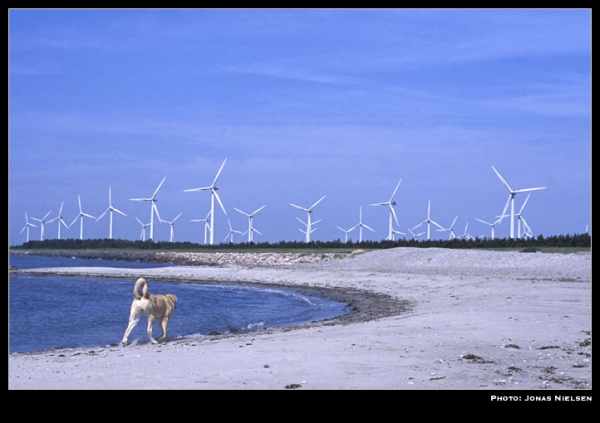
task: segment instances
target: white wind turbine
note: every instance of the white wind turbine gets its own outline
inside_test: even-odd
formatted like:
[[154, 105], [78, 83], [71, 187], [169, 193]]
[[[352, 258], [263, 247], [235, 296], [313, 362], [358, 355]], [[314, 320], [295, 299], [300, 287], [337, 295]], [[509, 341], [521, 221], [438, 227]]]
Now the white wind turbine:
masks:
[[453, 227], [458, 217], [458, 214], [454, 219], [452, 223], [449, 228], [443, 228], [436, 230], [439, 231], [448, 231], [449, 233], [449, 238], [450, 240], [456, 238], [455, 234], [453, 230]]
[[316, 206], [318, 204], [326, 197], [323, 196], [309, 208], [306, 208], [290, 203], [291, 206], [304, 211], [307, 212], [307, 223], [303, 222], [301, 219], [297, 218], [297, 219], [306, 226], [306, 231], [299, 229], [302, 233], [306, 234], [305, 235], [305, 242], [308, 243], [310, 242], [310, 234], [316, 230], [316, 228], [312, 229], [312, 225], [321, 221], [319, 220], [312, 222], [311, 219], [311, 215], [313, 210]]
[[71, 224], [70, 223], [69, 227], [73, 225], [77, 220], [79, 217], [80, 221], [80, 239], [83, 239], [83, 218], [86, 217], [94, 219], [97, 219], [93, 216], [83, 212], [82, 209], [80, 197], [78, 194], [79, 212], [79, 214], [75, 218]]
[[136, 219], [140, 224], [142, 227], [140, 238], [141, 240], [145, 241], [146, 229], [146, 227], [150, 226], [150, 223], [146, 224], [143, 224], [136, 216]]
[[156, 204], [156, 196], [159, 190], [164, 182], [166, 178], [165, 176], [156, 189], [151, 197], [145, 198], [133, 198], [129, 201], [149, 201], [151, 204], [150, 228], [150, 235], [149, 239], [154, 240], [154, 212], [160, 222], [161, 219]]
[[355, 229], [358, 225], [358, 224], [354, 226], [347, 230], [344, 229], [339, 226], [336, 227], [345, 233], [345, 240], [346, 244], [348, 241], [348, 237], [349, 233]]
[[44, 237], [44, 227], [45, 223], [47, 223], [46, 219], [51, 212], [50, 210], [44, 217], [40, 219], [32, 217], [32, 219], [37, 221], [40, 222], [40, 240], [43, 241]]
[[467, 221], [464, 232], [459, 238], [468, 240], [473, 239], [474, 239], [467, 231], [469, 222]]
[[207, 231], [211, 231], [212, 232], [210, 225], [209, 218], [211, 216], [212, 212], [210, 210], [205, 219], [192, 219], [191, 222], [203, 222], [205, 223], [204, 228], [204, 243], [206, 246], [207, 242]]
[[29, 235], [30, 231], [29, 228], [32, 227], [37, 227], [37, 226], [29, 222], [27, 212], [25, 212], [26, 222], [25, 226], [23, 228], [20, 232], [21, 233], [26, 230], [26, 242], [29, 242]]
[[389, 201], [385, 202], [370, 204], [372, 206], [388, 206], [390, 211], [389, 216], [389, 229], [388, 236], [385, 240], [393, 240], [394, 238], [393, 220], [395, 220], [397, 225], [399, 225], [397, 217], [394, 208], [395, 204], [394, 197], [403, 179], [400, 179]]
[[411, 234], [413, 238], [414, 241], [418, 240], [418, 237], [424, 234], [426, 232], [421, 232], [417, 234], [415, 234], [409, 227], [408, 230]]
[[61, 239], [61, 223], [65, 228], [69, 229], [69, 227], [63, 219], [62, 215], [62, 211], [64, 203], [65, 202], [62, 202], [57, 217], [53, 218], [46, 223], [50, 223], [56, 220], [58, 220], [58, 239]]
[[363, 227], [373, 232], [375, 232], [375, 230], [371, 228], [362, 221], [362, 207], [361, 205], [359, 212], [359, 223], [354, 227], [359, 227], [359, 243], [362, 242], [362, 229]]
[[502, 218], [506, 216], [506, 210], [510, 201], [511, 207], [511, 211], [510, 215], [511, 219], [510, 224], [510, 238], [514, 239], [514, 219], [515, 215], [514, 210], [514, 199], [516, 194], [526, 192], [541, 190], [547, 189], [547, 187], [528, 188], [517, 190], [513, 190], [494, 167], [493, 165], [492, 168], [499, 178], [502, 181], [509, 191], [509, 196], [506, 204], [502, 213]]
[[170, 242], [173, 242], [174, 238], [174, 224], [177, 219], [183, 214], [181, 213], [180, 213], [171, 221], [161, 220], [161, 222], [166, 223], [170, 225]]
[[[523, 223], [523, 237], [525, 238], [533, 236], [530, 228], [526, 221], [522, 215], [523, 210], [529, 199], [531, 194], [528, 194], [519, 211], [519, 212], [514, 215], [518, 218], [517, 229], [517, 238], [522, 238], [521, 231], [521, 220]], [[503, 217], [505, 216], [501, 216], [500, 219]]]
[[499, 217], [496, 221], [492, 223], [477, 218], [475, 219], [482, 223], [483, 223], [491, 227], [491, 240], [494, 240], [495, 236], [495, 232], [494, 227], [501, 222], [502, 218], [503, 217]]
[[262, 235], [260, 232], [253, 227], [253, 216], [264, 208], [267, 205], [263, 205], [263, 206], [253, 212], [253, 213], [249, 214], [241, 210], [234, 207], [235, 210], [242, 214], [243, 214], [248, 217], [248, 231], [247, 229], [248, 237], [248, 243], [253, 242], [253, 233], [255, 232], [261, 235]]
[[230, 239], [229, 243], [233, 243], [233, 237], [235, 233], [237, 233], [241, 235], [243, 235], [243, 233], [241, 231], [235, 230], [232, 228], [229, 218], [228, 221], [229, 231], [227, 235], [225, 236], [224, 241], [227, 240], [228, 236]]
[[428, 206], [428, 212], [427, 219], [426, 219], [411, 229], [413, 229], [413, 230], [421, 226], [426, 223], [427, 223], [427, 240], [430, 240], [430, 227], [432, 223], [440, 229], [444, 229], [443, 227], [434, 221], [430, 218], [430, 201], [429, 199]]
[[118, 209], [112, 206], [111, 189], [110, 185], [109, 187], [109, 205], [107, 209], [98, 217], [96, 221], [98, 221], [108, 212], [110, 213], [109, 218], [109, 239], [112, 239], [112, 235], [113, 231], [112, 232], [113, 224], [113, 212], [116, 212], [124, 216], [128, 216], [127, 215]]
[[211, 191], [211, 209], [210, 220], [211, 218], [210, 227], [210, 244], [213, 245], [214, 243], [214, 220], [215, 216], [214, 203], [216, 198], [219, 204], [225, 215], [227, 215], [226, 211], [217, 192], [218, 188], [216, 184], [222, 170], [228, 158], [225, 158], [214, 179], [212, 185], [205, 187], [184, 190], [184, 192], [189, 192], [209, 190]]

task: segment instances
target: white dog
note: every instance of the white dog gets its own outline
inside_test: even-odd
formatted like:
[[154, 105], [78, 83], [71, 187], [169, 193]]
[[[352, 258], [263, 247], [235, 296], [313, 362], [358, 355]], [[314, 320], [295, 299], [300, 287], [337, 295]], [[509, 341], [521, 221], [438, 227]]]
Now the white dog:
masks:
[[167, 335], [167, 325], [173, 314], [177, 300], [176, 296], [172, 294], [158, 295], [154, 295], [147, 292], [147, 281], [143, 278], [139, 278], [136, 282], [134, 289], [134, 299], [131, 307], [129, 323], [121, 343], [123, 345], [127, 345], [129, 334], [138, 324], [142, 314], [145, 314], [148, 320], [148, 324], [147, 331], [149, 339], [154, 345], [157, 342], [152, 335], [152, 327], [155, 319], [160, 322], [162, 333], [161, 337], [159, 337], [158, 342], [163, 341]]

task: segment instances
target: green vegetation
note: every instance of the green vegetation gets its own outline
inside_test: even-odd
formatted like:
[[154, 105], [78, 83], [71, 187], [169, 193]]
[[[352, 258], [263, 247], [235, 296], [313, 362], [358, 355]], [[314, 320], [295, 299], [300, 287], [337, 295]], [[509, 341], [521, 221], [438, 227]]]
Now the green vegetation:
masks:
[[462, 239], [444, 240], [415, 240], [344, 242], [339, 240], [329, 241], [312, 241], [308, 243], [295, 241], [281, 241], [277, 243], [223, 243], [211, 246], [188, 242], [142, 241], [134, 241], [118, 239], [90, 239], [86, 240], [72, 239], [52, 239], [41, 241], [30, 241], [18, 246], [9, 247], [13, 250], [127, 250], [150, 251], [195, 252], [256, 252], [333, 253], [351, 253], [358, 249], [365, 250], [384, 249], [397, 247], [442, 248], [510, 250], [516, 250], [526, 252], [562, 252], [589, 251], [591, 247], [591, 236], [587, 234], [575, 234], [544, 237], [542, 235], [531, 239], [515, 239], [505, 238], [492, 240], [484, 239], [466, 240]]

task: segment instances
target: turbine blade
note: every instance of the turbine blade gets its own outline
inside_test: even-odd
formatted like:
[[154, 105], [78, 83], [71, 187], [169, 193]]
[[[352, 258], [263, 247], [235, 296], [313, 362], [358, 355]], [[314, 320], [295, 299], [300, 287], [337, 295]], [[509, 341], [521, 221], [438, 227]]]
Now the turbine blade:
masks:
[[308, 212], [309, 210], [300, 206], [296, 205], [292, 203], [290, 203], [291, 206], [304, 211]]
[[128, 216], [125, 213], [116, 208], [113, 208], [114, 211], [124, 216]]
[[250, 215], [245, 212], [241, 210], [236, 208], [237, 207], [233, 207], [234, 209], [235, 210], [242, 214], [247, 215], [245, 216], [250, 217]]
[[370, 231], [374, 232], [376, 231], [367, 225], [363, 223], [363, 225], [361, 225], [367, 229], [372, 230]]
[[165, 176], [160, 183], [154, 192], [151, 198], [153, 199], [156, 195], [164, 182], [166, 180], [166, 176]]
[[227, 215], [227, 213], [216, 190], [212, 190], [212, 191], [216, 198], [221, 208], [225, 215]]
[[157, 216], [160, 222], [162, 220], [158, 211], [158, 209], [155, 202], [152, 202], [152, 207]]
[[525, 200], [520, 209], [519, 214], [519, 215], [521, 214], [531, 195], [532, 194], [528, 194], [528, 195]]
[[390, 202], [390, 210], [397, 225], [399, 225], [399, 224], [395, 211], [393, 207]]
[[518, 193], [529, 192], [533, 191], [544, 190], [548, 188], [546, 187], [538, 187], [536, 188], [530, 188], [522, 189], [514, 191], [514, 193]]
[[96, 220], [97, 221], [98, 221], [111, 209], [109, 208], [105, 210]]
[[492, 168], [499, 178], [511, 193], [513, 192], [513, 191], [508, 184], [502, 177], [498, 171], [492, 165]]
[[309, 208], [309, 210], [311, 210], [325, 198], [325, 196], [322, 197]]
[[390, 204], [390, 202], [380, 202], [382, 203], [378, 203], [368, 204], [371, 206], [375, 206], [386, 205]]
[[252, 213], [251, 214], [250, 216], [252, 216], [260, 211], [265, 207], [267, 206], [265, 205], [263, 205], [263, 206], [256, 210]]
[[211, 190], [213, 188], [211, 187], [199, 187], [201, 188], [187, 189], [183, 191], [186, 192], [191, 192], [207, 190]]
[[392, 201], [402, 181], [402, 180], [401, 178], [397, 185], [390, 199], [390, 203]]
[[227, 158], [226, 157], [218, 171], [212, 185], [213, 188], [216, 184], [217, 180], [218, 179], [225, 164], [227, 160]]

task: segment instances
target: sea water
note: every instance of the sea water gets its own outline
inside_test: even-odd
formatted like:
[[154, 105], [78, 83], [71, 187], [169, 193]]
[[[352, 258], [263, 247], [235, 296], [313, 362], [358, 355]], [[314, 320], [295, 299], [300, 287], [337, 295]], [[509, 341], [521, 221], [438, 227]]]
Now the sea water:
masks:
[[[99, 347], [119, 343], [127, 326], [134, 282], [128, 279], [48, 275], [41, 276], [10, 273], [9, 278], [9, 353], [24, 352], [64, 347]], [[168, 326], [168, 338], [173, 339], [194, 336], [242, 332], [277, 326], [286, 326], [332, 318], [350, 312], [347, 304], [285, 288], [261, 288], [218, 284], [202, 284], [157, 281], [149, 283], [150, 293], [174, 293], [178, 298], [175, 314]], [[14, 255], [10, 254], [9, 264], [19, 269], [49, 267], [83, 266], [144, 268], [164, 266], [165, 264], [121, 262], [114, 261]], [[147, 343], [146, 318], [142, 319], [129, 338], [130, 343]], [[153, 333], [156, 339], [161, 333], [159, 325], [155, 323]]]

